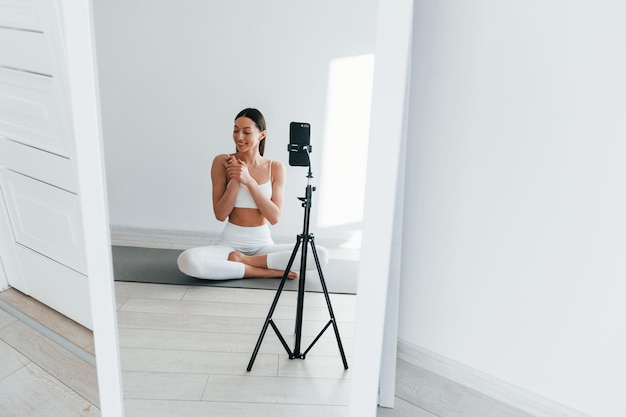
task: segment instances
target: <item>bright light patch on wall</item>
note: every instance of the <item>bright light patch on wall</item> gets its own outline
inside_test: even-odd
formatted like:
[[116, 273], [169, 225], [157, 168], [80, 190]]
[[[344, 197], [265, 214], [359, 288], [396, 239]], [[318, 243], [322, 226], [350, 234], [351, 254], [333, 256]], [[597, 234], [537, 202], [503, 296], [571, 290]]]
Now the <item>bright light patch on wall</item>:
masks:
[[325, 127], [323, 136], [321, 190], [318, 211], [318, 224], [322, 227], [336, 227], [346, 232], [352, 231], [353, 239], [360, 240], [361, 224], [363, 217], [363, 208], [368, 147], [374, 63], [374, 54], [370, 54], [332, 60], [329, 66], [329, 77]]

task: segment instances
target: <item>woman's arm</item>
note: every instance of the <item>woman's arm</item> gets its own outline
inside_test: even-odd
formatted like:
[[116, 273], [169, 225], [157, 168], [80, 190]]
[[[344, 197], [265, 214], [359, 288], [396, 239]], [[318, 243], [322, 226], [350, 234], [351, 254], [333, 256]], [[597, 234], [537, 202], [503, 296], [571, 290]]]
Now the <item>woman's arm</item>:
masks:
[[277, 224], [281, 215], [284, 197], [284, 190], [286, 175], [285, 167], [279, 161], [269, 161], [272, 165], [272, 198], [270, 199], [262, 192], [257, 182], [252, 179], [252, 184], [248, 186], [251, 194], [257, 205], [258, 209], [261, 213], [268, 221], [272, 225]]
[[230, 155], [219, 155], [214, 158], [211, 170], [212, 186], [212, 193], [213, 207], [216, 218], [220, 221], [225, 221], [233, 210], [235, 203], [239, 186], [239, 182], [233, 178], [229, 183], [226, 172], [227, 162], [231, 157]]
[[268, 198], [261, 190], [259, 185], [255, 179], [251, 176], [245, 163], [240, 160], [236, 160], [227, 167], [227, 177], [237, 181], [247, 187], [256, 204], [257, 208], [264, 218], [272, 225], [278, 223], [282, 209], [285, 178], [285, 168], [280, 162], [276, 161], [270, 162], [272, 165], [272, 199]]

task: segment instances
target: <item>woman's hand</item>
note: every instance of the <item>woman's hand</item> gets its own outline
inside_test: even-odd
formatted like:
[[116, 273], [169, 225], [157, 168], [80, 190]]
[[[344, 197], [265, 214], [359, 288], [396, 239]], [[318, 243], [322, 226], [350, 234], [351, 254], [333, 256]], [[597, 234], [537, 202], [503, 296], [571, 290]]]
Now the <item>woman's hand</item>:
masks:
[[237, 159], [232, 155], [225, 162], [226, 174], [229, 180], [233, 180], [245, 185], [248, 185], [253, 180], [245, 163], [241, 160]]

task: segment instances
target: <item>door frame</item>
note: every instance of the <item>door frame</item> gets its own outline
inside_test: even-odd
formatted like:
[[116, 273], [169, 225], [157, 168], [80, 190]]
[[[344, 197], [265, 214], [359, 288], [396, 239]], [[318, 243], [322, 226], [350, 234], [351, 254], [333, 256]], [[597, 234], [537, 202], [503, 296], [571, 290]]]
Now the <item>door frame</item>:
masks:
[[[394, 269], [391, 250], [399, 244], [393, 237], [395, 207], [398, 200], [395, 187], [388, 187], [398, 181], [401, 154], [408, 79], [413, 0], [379, 0], [378, 31], [376, 45], [376, 61], [368, 164], [362, 252], [357, 300], [357, 322], [354, 343], [359, 345], [353, 358], [353, 372], [349, 416], [375, 417], [383, 348], [383, 334], [385, 326], [397, 326], [397, 317], [385, 317], [387, 303], [396, 301], [387, 299], [390, 269]], [[101, 124], [100, 117], [92, 0], [59, 0], [62, 4], [67, 50], [67, 59], [78, 167], [79, 189], [84, 216], [84, 227], [98, 375], [102, 417], [124, 417], [124, 409], [114, 284], [113, 279]]]
[[98, 87], [92, 0], [57, 0], [56, 4], [63, 24], [65, 36], [65, 53], [73, 128], [75, 139], [76, 160], [83, 225], [92, 314], [101, 413], [103, 417], [124, 417], [124, 403], [115, 294], [113, 275], [103, 148]]

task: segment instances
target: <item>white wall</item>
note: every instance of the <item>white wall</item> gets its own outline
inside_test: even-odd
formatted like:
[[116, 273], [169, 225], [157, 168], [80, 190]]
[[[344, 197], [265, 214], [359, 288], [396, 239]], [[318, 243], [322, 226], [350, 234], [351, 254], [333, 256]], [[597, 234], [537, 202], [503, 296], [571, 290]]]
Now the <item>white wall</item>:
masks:
[[626, 177], [626, 57], [624, 51], [626, 3], [605, 0], [590, 2], [486, 0], [453, 1], [416, 0], [415, 7], [413, 58], [408, 150], [400, 337], [408, 342], [565, 405], [597, 417], [626, 416], [623, 398], [626, 343], [626, 262], [626, 194], [624, 184]]
[[[257, 107], [265, 114], [268, 124], [267, 156], [287, 164], [288, 129], [290, 121], [306, 121], [312, 124], [313, 164], [314, 183], [319, 189], [314, 195], [311, 229], [320, 239], [325, 236], [347, 240], [360, 229], [359, 213], [362, 209], [369, 116], [376, 15], [376, 0], [259, 2], [250, 0], [229, 2], [185, 1], [96, 0], [94, 5], [111, 223], [117, 226], [216, 233], [223, 227], [214, 219], [210, 198], [210, 164], [215, 154], [233, 152], [232, 127], [234, 116], [244, 107]], [[306, 184], [306, 169], [289, 167], [283, 219], [275, 228], [273, 235], [293, 239], [301, 231], [303, 210], [296, 197], [303, 195]], [[337, 222], [327, 215], [340, 207], [354, 207], [357, 213], [351, 217], [350, 210]]]

